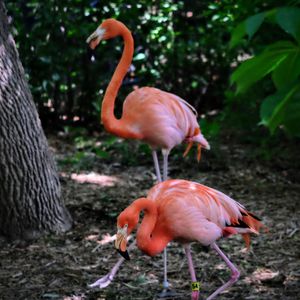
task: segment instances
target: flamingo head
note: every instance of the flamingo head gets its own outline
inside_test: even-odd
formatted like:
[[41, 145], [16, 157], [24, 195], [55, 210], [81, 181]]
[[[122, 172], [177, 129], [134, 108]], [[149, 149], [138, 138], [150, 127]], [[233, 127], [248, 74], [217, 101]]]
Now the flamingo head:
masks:
[[128, 206], [119, 216], [117, 222], [117, 226], [118, 230], [116, 235], [115, 246], [117, 250], [126, 260], [130, 259], [129, 255], [127, 251], [127, 238], [128, 236], [133, 230], [137, 225], [139, 221], [139, 212], [135, 211], [132, 207]]
[[126, 27], [122, 23], [114, 19], [105, 19], [101, 24], [87, 39], [86, 42], [89, 44], [90, 48], [94, 50], [97, 47], [101, 40], [105, 40], [113, 38], [117, 36], [121, 35], [121, 31], [122, 27]]
[[197, 143], [197, 160], [199, 163], [201, 156], [201, 148], [203, 148], [207, 150], [210, 150], [210, 146], [208, 142], [202, 134], [200, 128], [196, 128], [193, 136], [189, 137], [186, 137], [185, 142], [189, 143], [183, 155], [185, 158], [189, 152], [193, 145], [193, 143]]

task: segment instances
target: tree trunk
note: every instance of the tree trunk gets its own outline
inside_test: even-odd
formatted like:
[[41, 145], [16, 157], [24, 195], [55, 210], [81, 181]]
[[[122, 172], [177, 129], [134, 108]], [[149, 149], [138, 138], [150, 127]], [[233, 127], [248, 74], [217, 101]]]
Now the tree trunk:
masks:
[[71, 218], [61, 199], [61, 188], [54, 160], [49, 151], [48, 144], [42, 129], [41, 124], [25, 76], [12, 35], [10, 33], [4, 3], [0, 0], [0, 232], [7, 237], [14, 239], [34, 239], [46, 232], [63, 232], [71, 228]]

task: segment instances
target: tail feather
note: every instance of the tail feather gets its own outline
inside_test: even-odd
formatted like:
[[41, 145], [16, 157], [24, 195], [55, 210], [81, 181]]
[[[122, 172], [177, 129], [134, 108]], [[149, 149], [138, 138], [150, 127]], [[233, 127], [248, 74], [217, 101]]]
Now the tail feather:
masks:
[[232, 234], [241, 234], [245, 242], [247, 249], [249, 249], [251, 240], [250, 235], [252, 233], [259, 234], [260, 229], [265, 226], [266, 231], [268, 230], [266, 226], [260, 221], [260, 219], [251, 213], [245, 210], [242, 210], [241, 213], [242, 214], [242, 218], [237, 220], [232, 220], [231, 224], [228, 224], [223, 230], [223, 235], [224, 237], [228, 236]]
[[[253, 233], [258, 234], [259, 234], [260, 230], [260, 229], [264, 227], [266, 231], [268, 231], [267, 227], [263, 224], [259, 218], [250, 212], [246, 211], [242, 212], [242, 220], [245, 224], [249, 226]], [[247, 249], [249, 249], [251, 240], [250, 235], [249, 233], [243, 233], [242, 236], [245, 242]]]
[[246, 225], [253, 230], [258, 234], [260, 230], [260, 228], [264, 227], [264, 226], [260, 220], [257, 217], [250, 213], [246, 214], [248, 215], [243, 215], [242, 220]]
[[245, 242], [247, 250], [249, 250], [251, 241], [251, 238], [249, 233], [243, 233], [242, 236]]
[[255, 215], [250, 212], [246, 211], [247, 212], [241, 212], [242, 215], [245, 216], [249, 215], [255, 219], [259, 221], [261, 221], [261, 219]]

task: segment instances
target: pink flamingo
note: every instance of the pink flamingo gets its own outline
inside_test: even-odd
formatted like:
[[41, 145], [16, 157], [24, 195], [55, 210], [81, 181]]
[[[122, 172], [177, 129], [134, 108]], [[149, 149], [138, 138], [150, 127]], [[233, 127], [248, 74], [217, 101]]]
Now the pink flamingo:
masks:
[[[197, 159], [200, 160], [201, 152], [201, 148], [210, 149], [209, 144], [202, 134], [198, 123], [196, 110], [184, 100], [173, 94], [151, 87], [146, 87], [140, 88], [130, 93], [124, 101], [122, 117], [118, 120], [114, 114], [115, 100], [123, 80], [132, 61], [134, 50], [134, 42], [131, 33], [124, 24], [114, 19], [107, 19], [88, 37], [87, 41], [92, 49], [96, 48], [101, 40], [106, 40], [121, 36], [124, 41], [124, 50], [120, 61], [106, 90], [102, 104], [101, 116], [101, 120], [106, 130], [115, 135], [127, 139], [135, 139], [140, 140], [148, 144], [152, 149], [152, 153], [157, 179], [161, 182], [161, 175], [156, 150], [162, 148], [163, 160], [163, 180], [167, 180], [168, 168], [168, 156], [172, 148], [183, 142], [187, 142], [188, 146], [184, 154], [186, 157], [194, 142], [198, 144], [198, 150]], [[165, 249], [164, 254], [164, 280], [163, 285], [166, 290], [168, 288], [167, 273], [167, 258]]]
[[115, 135], [127, 139], [136, 139], [147, 143], [152, 148], [155, 167], [158, 181], [161, 181], [161, 177], [157, 158], [156, 149], [162, 149], [164, 161], [163, 168], [163, 179], [167, 179], [168, 159], [168, 155], [173, 147], [184, 142], [188, 142], [188, 148], [184, 155], [186, 155], [194, 142], [198, 143], [198, 161], [200, 158], [201, 147], [209, 150], [210, 147], [207, 141], [201, 133], [199, 125], [197, 121], [197, 114], [194, 108], [181, 98], [173, 94], [151, 87], [145, 87], [137, 89], [130, 93], [126, 98], [123, 104], [123, 111], [121, 119], [117, 119], [114, 114], [115, 100], [123, 80], [131, 64], [134, 51], [134, 42], [131, 33], [124, 24], [114, 19], [107, 19], [88, 37], [87, 41], [92, 49], [96, 48], [100, 41], [114, 38], [118, 36], [122, 37], [124, 41], [124, 50], [120, 61], [106, 90], [102, 104], [101, 116], [101, 120], [106, 130]]
[[[240, 273], [230, 260], [216, 244], [217, 239], [234, 234], [242, 234], [246, 242], [248, 248], [250, 244], [250, 233], [254, 233], [258, 234], [259, 230], [263, 225], [256, 216], [246, 210], [241, 204], [230, 198], [221, 192], [203, 185], [194, 182], [183, 180], [168, 180], [154, 186], [149, 192], [146, 198], [137, 199], [120, 214], [117, 221], [118, 231], [115, 246], [120, 253], [127, 259], [129, 259], [128, 253], [126, 249], [127, 237], [134, 229], [139, 222], [140, 211], [144, 211], [144, 217], [139, 227], [136, 240], [138, 248], [146, 254], [150, 256], [154, 256], [163, 251], [163, 250], [171, 240], [176, 240], [182, 243], [186, 253], [192, 284], [197, 286], [197, 281], [193, 264], [189, 243], [195, 241], [212, 248], [225, 262], [231, 271], [231, 279], [210, 295], [207, 300], [213, 299], [220, 293], [232, 285], [238, 280]], [[192, 293], [192, 299], [195, 300], [199, 298], [199, 291], [195, 289]]]

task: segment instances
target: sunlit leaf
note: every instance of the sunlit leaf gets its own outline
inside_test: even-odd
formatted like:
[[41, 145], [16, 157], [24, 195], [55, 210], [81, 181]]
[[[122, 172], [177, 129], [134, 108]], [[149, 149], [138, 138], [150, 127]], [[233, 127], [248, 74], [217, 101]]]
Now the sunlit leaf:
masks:
[[147, 56], [143, 53], [139, 53], [134, 57], [134, 61], [144, 60], [146, 57]]
[[54, 73], [53, 75], [52, 73], [52, 77], [53, 81], [59, 81], [60, 77], [61, 76], [57, 73]]
[[44, 63], [49, 64], [52, 62], [51, 57], [42, 56], [38, 58]]
[[68, 86], [64, 84], [60, 84], [59, 88], [61, 92], [66, 92], [68, 90]]

